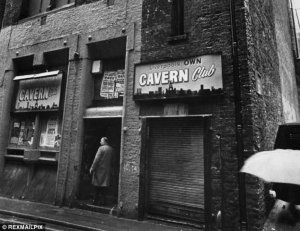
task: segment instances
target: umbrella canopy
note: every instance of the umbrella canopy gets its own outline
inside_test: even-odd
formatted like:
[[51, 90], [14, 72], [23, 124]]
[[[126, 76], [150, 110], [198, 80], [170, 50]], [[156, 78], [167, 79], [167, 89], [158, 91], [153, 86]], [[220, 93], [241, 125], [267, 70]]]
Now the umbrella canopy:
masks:
[[265, 151], [259, 152], [250, 157], [246, 160], [244, 165], [240, 171], [254, 175], [268, 182], [293, 184], [300, 185], [300, 150], [280, 149], [275, 149], [277, 150]]

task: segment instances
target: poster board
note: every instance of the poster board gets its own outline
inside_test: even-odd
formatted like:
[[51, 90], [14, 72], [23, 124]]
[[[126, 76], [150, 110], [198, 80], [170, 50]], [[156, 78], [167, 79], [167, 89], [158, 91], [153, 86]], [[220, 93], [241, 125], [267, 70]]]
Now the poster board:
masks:
[[122, 69], [123, 70], [112, 71], [108, 71], [104, 72], [101, 84], [100, 93], [100, 97], [107, 99], [111, 99], [116, 98], [123, 97], [124, 93], [124, 70]]

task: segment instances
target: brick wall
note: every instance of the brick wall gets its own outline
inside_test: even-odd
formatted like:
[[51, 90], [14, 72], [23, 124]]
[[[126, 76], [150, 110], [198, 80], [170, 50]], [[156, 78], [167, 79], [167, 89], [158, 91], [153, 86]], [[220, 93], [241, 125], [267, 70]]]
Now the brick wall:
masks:
[[[285, 121], [294, 120], [298, 117], [298, 106], [295, 80], [295, 74], [292, 53], [292, 47], [290, 35], [288, 13], [288, 1], [245, 1], [246, 31], [246, 39], [247, 43], [244, 50], [246, 52], [240, 60], [243, 60], [243, 66], [248, 66], [248, 81], [243, 81], [243, 89], [251, 94], [247, 99], [243, 98], [244, 115], [245, 123], [248, 127], [244, 127], [245, 133], [251, 132], [253, 136], [245, 136], [245, 143], [246, 157], [258, 151], [273, 149], [277, 129], [279, 124]], [[248, 221], [250, 230], [261, 230], [266, 214], [269, 210], [268, 205], [268, 190], [270, 185], [266, 185], [257, 178], [253, 177], [247, 175], [247, 205]]]
[[[167, 40], [171, 32], [171, 4], [167, 1], [157, 1], [145, 0], [143, 7], [142, 40], [142, 62], [154, 62], [197, 55], [221, 53], [223, 66], [224, 98], [212, 105], [205, 103], [201, 104], [202, 110], [213, 114], [212, 121], [213, 139], [212, 164], [211, 168], [212, 178], [212, 213], [216, 213], [221, 208], [223, 215], [223, 230], [238, 230], [239, 224], [239, 204], [238, 189], [235, 123], [235, 110], [233, 76], [230, 16], [229, 1], [185, 1], [185, 30], [188, 34], [188, 40], [179, 42], [175, 44], [169, 44]], [[235, 7], [237, 28], [239, 72], [239, 83], [241, 87], [241, 96], [244, 150], [245, 158], [260, 150], [272, 149], [278, 124], [283, 121], [282, 88], [286, 93], [290, 90], [296, 91], [292, 84], [295, 78], [291, 54], [291, 43], [288, 34], [288, 20], [286, 10], [279, 15], [278, 10], [283, 8], [287, 3], [282, 1], [274, 9], [272, 1], [237, 1]], [[267, 188], [258, 178], [246, 176], [247, 185], [246, 190], [247, 211], [250, 230], [260, 230], [266, 214], [265, 195]], [[222, 162], [222, 172], [218, 167], [218, 145], [219, 141], [215, 138], [214, 134], [221, 134], [220, 148], [223, 157]], [[288, 100], [294, 111], [298, 107], [293, 95], [287, 95]], [[278, 50], [285, 50], [284, 54], [279, 59]], [[284, 72], [288, 75], [288, 84], [284, 79]], [[285, 115], [289, 117], [288, 109], [285, 109]], [[194, 109], [195, 114], [202, 111]], [[293, 111], [292, 116], [298, 113]], [[258, 92], [259, 87], [262, 91]]]
[[[22, 6], [22, 0], [11, 0], [7, 1], [5, 0], [5, 1], [1, 1], [0, 6], [0, 10], [2, 5], [4, 10], [4, 7], [6, 1], [6, 9], [5, 16], [3, 22], [4, 27], [11, 25], [18, 22], [20, 14], [21, 4]], [[75, 5], [78, 6], [85, 4], [87, 4], [99, 1], [104, 5], [108, 5], [105, 3], [108, 1], [104, 0], [100, 1], [101, 0], [75, 0]], [[1, 9], [0, 11], [0, 17], [1, 15]]]
[[[62, 141], [59, 163], [56, 193], [56, 203], [60, 204], [63, 203], [69, 204], [73, 198], [75, 198], [78, 185], [83, 137], [83, 121], [82, 116], [85, 108], [91, 102], [90, 91], [85, 83], [86, 79], [91, 82], [90, 69], [90, 63], [87, 44], [97, 42], [128, 35], [129, 57], [128, 65], [129, 91], [131, 86], [133, 86], [133, 64], [139, 62], [140, 38], [141, 4], [139, 1], [129, 0], [125, 2], [121, 0], [116, 0], [113, 6], [107, 7], [106, 1], [82, 1], [75, 6], [71, 6], [63, 9], [58, 9], [26, 19], [19, 21], [17, 25], [12, 25], [18, 18], [20, 8], [17, 7], [17, 3], [22, 1], [11, 0], [6, 2], [5, 26], [0, 33], [1, 44], [0, 63], [0, 67], [1, 81], [4, 77], [4, 70], [9, 69], [8, 63], [6, 59], [10, 59], [17, 57], [17, 51], [19, 57], [30, 55], [40, 56], [44, 52], [67, 48], [69, 49], [69, 71], [64, 115]], [[124, 188], [124, 194], [120, 195], [120, 199], [124, 201], [124, 211], [134, 211], [135, 206], [137, 199], [137, 190], [136, 186], [138, 178], [126, 175], [126, 171], [120, 181], [120, 188]], [[5, 142], [7, 142], [7, 136], [2, 136], [1, 141], [3, 143], [0, 148], [1, 164], [3, 164], [3, 155], [5, 148]], [[3, 93], [8, 85], [4, 84], [0, 89], [0, 103], [4, 102], [6, 99]], [[140, 144], [137, 131], [134, 140], [137, 148], [134, 152], [136, 153]], [[131, 154], [129, 150], [122, 151], [124, 160], [127, 160]], [[79, 60], [74, 60], [73, 56], [76, 50], [80, 55]], [[41, 26], [41, 17], [46, 15], [46, 23]], [[125, 142], [131, 142], [130, 131], [128, 131], [129, 138], [124, 137]], [[130, 114], [135, 104], [128, 106], [128, 114]], [[133, 115], [129, 115], [133, 121], [137, 118]], [[129, 169], [127, 165], [123, 164], [125, 170]], [[126, 101], [131, 102], [130, 94]], [[132, 195], [133, 187], [136, 193]], [[4, 123], [9, 123], [8, 118]], [[90, 35], [92, 39], [87, 39]], [[131, 127], [129, 120], [128, 126]], [[122, 174], [123, 169], [119, 170]], [[130, 189], [129, 185], [133, 185]]]
[[[122, 215], [132, 218], [137, 218], [138, 216], [139, 187], [140, 163], [140, 159], [141, 139], [139, 130], [141, 126], [141, 122], [139, 118], [139, 105], [133, 101], [134, 71], [134, 63], [140, 63], [140, 53], [139, 53], [141, 44], [140, 39], [135, 39], [135, 50], [128, 51], [128, 68], [125, 68], [125, 77], [127, 72], [128, 77], [127, 81], [125, 101], [123, 105], [123, 122], [122, 126], [128, 128], [128, 130], [122, 134], [121, 146], [123, 143], [123, 149], [121, 153], [121, 157], [119, 189], [119, 201], [122, 208]], [[133, 27], [131, 33], [136, 30]], [[141, 25], [136, 25], [138, 29]]]
[[[0, 118], [2, 119], [5, 115], [6, 113], [2, 110], [4, 109], [5, 110], [6, 108], [4, 98], [7, 93], [7, 92], [3, 87], [5, 84], [5, 76], [9, 76], [9, 72], [5, 72], [5, 70], [7, 70], [12, 69], [7, 65], [11, 63], [11, 62], [6, 61], [10, 58], [8, 57], [7, 56], [7, 51], [9, 44], [9, 38], [11, 29], [12, 28], [9, 27], [2, 29], [0, 31], [0, 42], [1, 40], [0, 47], [0, 51], [1, 49], [0, 56], [0, 109], [1, 107], [0, 114]], [[4, 136], [6, 135], [2, 133], [0, 135], [0, 143], [4, 144], [2, 146], [6, 145], [7, 139], [8, 138]], [[2, 172], [4, 165], [4, 157], [0, 152], [0, 172]]]
[[295, 65], [293, 61], [294, 57], [292, 39], [293, 33], [290, 24], [290, 19], [291, 15], [289, 15], [291, 12], [289, 8], [289, 0], [280, 1], [274, 1], [274, 11], [276, 34], [277, 46], [278, 50], [279, 66], [279, 73], [281, 82], [282, 96], [284, 119], [285, 122], [292, 122], [299, 121], [300, 117], [298, 104], [298, 96], [296, 80]]
[[[211, 172], [212, 178], [211, 182], [212, 194], [212, 213], [216, 214], [218, 210], [222, 210], [224, 228], [230, 230], [238, 230], [239, 210], [237, 184], [237, 157], [235, 149], [235, 117], [233, 93], [233, 72], [231, 53], [231, 39], [230, 14], [228, 1], [199, 1], [193, 0], [185, 1], [185, 30], [188, 34], [188, 40], [179, 42], [174, 44], [169, 44], [167, 40], [171, 33], [171, 4], [167, 1], [157, 1], [145, 0], [143, 7], [142, 40], [142, 62], [156, 62], [163, 60], [177, 59], [199, 55], [215, 54], [222, 53], [222, 58], [224, 93], [224, 97], [210, 103], [205, 102], [201, 104], [193, 105], [187, 102], [190, 106], [190, 113], [195, 114], [200, 114], [205, 113], [212, 114], [212, 160]], [[219, 148], [222, 155], [222, 168], [220, 167]], [[221, 142], [216, 138], [216, 134], [221, 134]], [[217, 228], [214, 222], [212, 227]]]
[[22, 1], [16, 0], [7, 0], [5, 6], [5, 11], [3, 21], [3, 27], [9, 26], [15, 24], [18, 20], [20, 13], [20, 12]]

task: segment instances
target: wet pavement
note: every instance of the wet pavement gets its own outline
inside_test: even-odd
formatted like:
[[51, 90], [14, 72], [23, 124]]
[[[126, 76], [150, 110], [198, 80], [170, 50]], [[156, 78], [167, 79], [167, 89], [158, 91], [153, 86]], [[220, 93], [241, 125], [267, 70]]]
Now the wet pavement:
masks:
[[94, 212], [86, 210], [55, 206], [51, 205], [12, 199], [0, 197], [0, 215], [7, 216], [36, 221], [38, 223], [54, 224], [62, 227], [73, 228], [74, 230], [109, 231], [115, 231], [119, 230], [126, 231], [177, 231], [190, 231], [195, 229], [168, 225], [150, 221], [142, 221], [120, 218], [112, 215]]
[[[0, 197], [0, 217], [11, 217], [21, 219], [34, 221], [37, 223], [42, 223], [54, 225], [58, 227], [66, 227], [60, 230], [78, 230], [101, 231], [115, 231], [119, 230], [138, 231], [191, 231], [196, 229], [184, 227], [174, 226], [167, 224], [161, 224], [157, 222], [149, 220], [144, 221], [140, 221], [129, 219], [120, 218], [112, 215], [75, 208], [62, 207], [46, 204], [44, 204]], [[277, 200], [266, 221], [264, 226], [263, 231], [300, 231], [300, 216], [299, 216], [297, 221], [292, 222], [290, 215], [287, 210], [287, 203], [281, 200]], [[297, 206], [298, 212], [300, 213], [300, 206]]]
[[[287, 209], [288, 205], [288, 203], [281, 200], [277, 200], [272, 210], [271, 211], [267, 220], [265, 223], [263, 231], [300, 231], [300, 217], [299, 215], [296, 220], [295, 220], [288, 211]], [[298, 215], [299, 214], [300, 215], [300, 206], [297, 206]]]

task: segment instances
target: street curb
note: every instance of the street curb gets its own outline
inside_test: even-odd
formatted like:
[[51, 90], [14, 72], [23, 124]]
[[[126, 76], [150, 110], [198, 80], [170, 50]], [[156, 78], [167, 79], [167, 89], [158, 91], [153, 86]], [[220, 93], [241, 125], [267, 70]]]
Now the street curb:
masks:
[[3, 214], [12, 216], [16, 216], [16, 217], [34, 220], [41, 222], [45, 222], [53, 224], [65, 226], [71, 228], [73, 228], [85, 231], [107, 231], [107, 230], [91, 227], [86, 226], [72, 223], [64, 221], [52, 219], [50, 218], [42, 217], [30, 214], [26, 214], [17, 212], [0, 209], [0, 214]]

